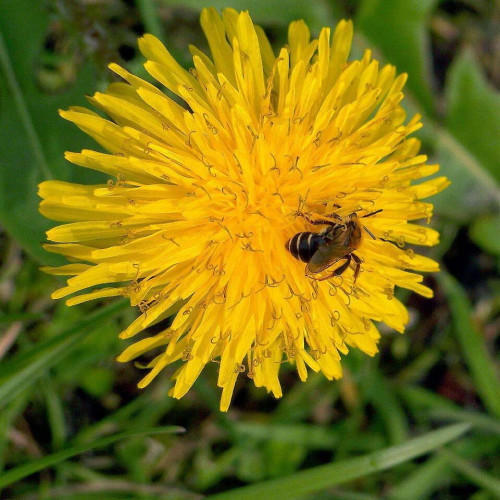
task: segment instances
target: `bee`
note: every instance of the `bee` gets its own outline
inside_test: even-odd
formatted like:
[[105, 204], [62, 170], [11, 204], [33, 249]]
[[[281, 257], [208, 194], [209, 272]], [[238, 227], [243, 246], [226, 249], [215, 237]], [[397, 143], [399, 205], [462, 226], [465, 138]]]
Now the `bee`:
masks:
[[[285, 247], [291, 254], [296, 259], [306, 263], [306, 275], [320, 281], [342, 275], [354, 262], [354, 284], [360, 273], [362, 260], [354, 252], [361, 246], [363, 229], [375, 240], [375, 236], [360, 222], [360, 219], [373, 216], [379, 213], [383, 210], [379, 209], [360, 217], [354, 211], [345, 220], [333, 213], [330, 218], [338, 219], [339, 223], [324, 219], [320, 220], [312, 220], [305, 214], [299, 211], [296, 215], [304, 217], [311, 225], [327, 225], [325, 229], [319, 233], [307, 231], [298, 233], [288, 240]], [[330, 274], [324, 277], [317, 277], [317, 275], [342, 260], [345, 261]]]

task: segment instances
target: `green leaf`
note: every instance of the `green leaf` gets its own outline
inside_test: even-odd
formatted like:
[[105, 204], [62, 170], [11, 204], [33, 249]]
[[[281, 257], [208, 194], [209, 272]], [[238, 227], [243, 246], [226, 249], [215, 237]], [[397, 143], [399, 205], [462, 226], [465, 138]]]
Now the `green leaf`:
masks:
[[11, 444], [11, 440], [9, 437], [16, 422], [18, 422], [29, 403], [28, 398], [26, 394], [23, 394], [0, 412], [0, 477], [5, 466], [5, 463], [10, 455], [8, 451]]
[[423, 500], [431, 498], [441, 498], [438, 491], [443, 488], [447, 491], [454, 479], [455, 471], [450, 467], [450, 463], [442, 452], [450, 449], [461, 456], [467, 456], [469, 460], [480, 461], [482, 457], [492, 456], [497, 454], [498, 446], [498, 440], [492, 439], [479, 435], [480, 436], [470, 436], [455, 443], [445, 449], [441, 448], [436, 454], [424, 463], [420, 464], [413, 470], [403, 476], [399, 482], [394, 484], [388, 496], [391, 500], [406, 500], [411, 498], [413, 500]]
[[451, 132], [489, 172], [496, 181], [497, 188], [500, 181], [500, 169], [498, 145], [498, 141], [495, 135], [500, 129], [500, 94], [496, 92], [489, 86], [472, 53], [466, 50], [455, 59], [449, 71], [446, 88], [448, 111], [446, 123]]
[[42, 394], [46, 403], [47, 413], [50, 429], [50, 434], [53, 448], [58, 449], [62, 448], [65, 442], [68, 431], [65, 419], [64, 405], [62, 395], [58, 393], [56, 380], [46, 373], [42, 378], [40, 383], [38, 384], [40, 388], [40, 394]]
[[288, 498], [303, 495], [341, 484], [383, 470], [390, 468], [427, 453], [436, 449], [464, 434], [471, 427], [466, 424], [454, 424], [426, 434], [420, 437], [409, 440], [402, 444], [383, 449], [374, 453], [297, 472], [291, 475], [249, 486], [210, 496], [211, 500], [253, 500], [257, 498], [261, 500], [280, 498]]
[[[0, 224], [36, 259], [45, 263], [55, 262], [55, 258], [44, 251], [39, 244], [45, 239], [44, 232], [51, 226], [38, 212], [37, 184], [44, 179], [55, 178], [64, 180], [79, 179], [97, 179], [94, 173], [71, 167], [63, 158], [64, 149], [81, 149], [92, 143], [77, 128], [65, 122], [58, 116], [57, 109], [84, 103], [84, 94], [95, 88], [93, 73], [88, 67], [79, 76], [78, 83], [64, 94], [50, 95], [42, 92], [37, 82], [36, 72], [49, 22], [49, 17], [45, 2], [37, 0], [3, 0], [0, 18], [0, 128], [2, 132], [0, 136]], [[25, 16], [29, 11], [29, 23]]]
[[500, 171], [496, 141], [492, 139], [492, 132], [500, 129], [500, 96], [489, 88], [480, 70], [469, 52], [465, 51], [456, 58], [449, 71], [446, 88], [448, 111], [445, 123], [448, 129], [435, 129], [435, 147], [438, 161], [441, 165], [441, 174], [447, 176], [451, 182], [450, 187], [432, 199], [437, 212], [460, 222], [468, 222], [487, 210], [500, 207], [500, 191], [499, 187]]
[[237, 422], [235, 429], [242, 438], [267, 442], [273, 441], [290, 444], [297, 446], [302, 446], [309, 449], [334, 449], [338, 444], [340, 438], [338, 432], [330, 428], [326, 429], [319, 426], [307, 424], [292, 424], [288, 425], [271, 423], [267, 424], [248, 422]]
[[450, 399], [437, 394], [433, 391], [417, 385], [406, 384], [399, 386], [398, 391], [399, 395], [410, 409], [414, 417], [419, 420], [423, 417], [427, 417], [429, 412], [435, 408], [452, 411], [458, 408]]
[[464, 360], [468, 367], [476, 389], [485, 406], [491, 414], [500, 417], [500, 381], [496, 371], [495, 363], [488, 351], [485, 344], [485, 339], [472, 320], [471, 306], [465, 292], [459, 283], [449, 274], [445, 271], [440, 271], [438, 278], [446, 293], [449, 303], [454, 327]]
[[405, 441], [408, 436], [408, 422], [404, 411], [394, 392], [392, 385], [379, 372], [374, 372], [366, 388], [367, 398], [374, 407], [384, 422], [389, 439], [391, 444], [397, 444]]
[[159, 379], [155, 385], [150, 387], [149, 390], [141, 392], [129, 402], [118, 407], [114, 412], [107, 415], [97, 422], [91, 423], [88, 426], [82, 427], [74, 438], [74, 444], [78, 444], [87, 442], [96, 439], [107, 432], [111, 429], [128, 428], [137, 428], [155, 425], [175, 406], [176, 400], [165, 396], [171, 383], [168, 379]]
[[155, 36], [164, 42], [164, 28], [158, 15], [155, 2], [151, 0], [137, 0], [137, 5], [143, 21], [145, 27], [145, 31]]
[[431, 497], [431, 493], [440, 487], [443, 481], [449, 481], [449, 468], [447, 460], [439, 455], [432, 457], [409, 474], [405, 475], [401, 483], [395, 485], [391, 491], [389, 496], [390, 500], [406, 500], [410, 498], [413, 500], [427, 499]]
[[8, 325], [15, 322], [30, 322], [40, 320], [44, 317], [42, 313], [7, 313], [7, 314], [0, 312], [0, 325]]
[[49, 339], [44, 342], [40, 342], [28, 352], [12, 357], [9, 362], [3, 363], [0, 369], [0, 409], [17, 397], [38, 379], [51, 367], [60, 361], [79, 345], [101, 325], [103, 321], [108, 321], [128, 304], [126, 301], [118, 301], [108, 306], [100, 309], [76, 325]]
[[73, 446], [61, 451], [17, 467], [4, 472], [0, 478], [0, 489], [5, 487], [36, 472], [40, 471], [57, 464], [67, 459], [94, 449], [104, 447], [126, 438], [156, 434], [174, 433], [185, 432], [182, 427], [167, 426], [169, 427], [149, 428], [138, 430], [132, 430], [106, 437], [90, 443]]
[[473, 483], [482, 488], [492, 493], [496, 498], [500, 498], [500, 480], [481, 470], [451, 451], [443, 449], [439, 454], [445, 458], [453, 467]]
[[298, 2], [295, 0], [281, 0], [278, 5], [274, 2], [267, 0], [213, 0], [207, 3], [206, 0], [161, 0], [160, 2], [170, 8], [176, 6], [184, 8], [188, 8], [199, 11], [208, 6], [214, 7], [220, 11], [225, 8], [233, 8], [238, 11], [248, 10], [254, 22], [268, 25], [272, 24], [282, 26], [286, 26], [292, 21], [299, 19], [304, 19], [312, 29], [319, 31], [320, 28], [327, 24], [331, 18], [329, 10], [325, 2]]
[[469, 234], [472, 240], [485, 251], [493, 255], [500, 256], [500, 216], [498, 214], [481, 217], [473, 221], [473, 222], [469, 229]]
[[430, 13], [438, 0], [364, 0], [361, 5], [355, 25], [372, 42], [380, 48], [389, 62], [396, 65], [398, 72], [407, 72], [409, 76], [408, 86], [430, 116], [434, 114], [433, 104], [431, 73], [431, 64], [429, 56], [431, 52], [427, 26]]
[[434, 127], [434, 146], [436, 153], [436, 161], [441, 165], [440, 174], [446, 176], [451, 182], [450, 186], [442, 192], [432, 197], [436, 212], [458, 222], [465, 223], [495, 206], [500, 207], [500, 191], [495, 180], [481, 162], [456, 138], [444, 128]]
[[495, 434], [500, 436], [500, 421], [489, 416], [487, 414], [459, 409], [441, 408], [437, 408], [433, 409], [430, 409], [429, 414], [433, 418], [450, 421], [461, 422], [465, 422], [471, 424], [477, 430], [481, 430], [487, 433]]
[[[433, 121], [434, 111], [432, 89], [429, 38], [427, 32], [427, 20], [437, 0], [408, 0], [403, 2], [398, 0], [363, 0], [355, 25], [371, 43], [358, 42], [365, 47], [379, 46], [387, 62], [396, 64], [398, 72], [405, 71], [409, 74], [405, 104], [411, 113], [425, 111], [423, 119], [424, 128], [418, 135], [428, 143], [436, 153], [436, 157], [431, 159], [441, 165], [440, 175], [449, 177], [451, 186], [431, 199], [437, 213], [458, 222], [467, 222], [492, 207], [500, 207], [500, 190], [492, 172], [498, 165], [495, 141], [491, 141], [491, 130], [499, 130], [498, 95], [488, 88], [479, 70], [471, 65], [469, 60], [466, 65], [460, 58], [452, 67], [452, 76], [448, 79], [447, 96], [450, 103], [450, 114], [444, 128]], [[466, 95], [475, 84], [478, 88]], [[488, 147], [484, 150], [479, 151], [487, 141]]]
[[112, 391], [115, 375], [111, 370], [103, 367], [95, 367], [92, 371], [88, 371], [82, 376], [81, 384], [83, 389], [95, 397], [102, 397]]

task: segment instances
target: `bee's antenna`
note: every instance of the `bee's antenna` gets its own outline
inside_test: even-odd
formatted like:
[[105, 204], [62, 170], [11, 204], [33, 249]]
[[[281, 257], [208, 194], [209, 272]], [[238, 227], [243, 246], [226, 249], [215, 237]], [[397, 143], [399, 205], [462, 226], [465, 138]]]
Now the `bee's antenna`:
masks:
[[[362, 216], [361, 218], [365, 218], [373, 216], [383, 211], [383, 209], [379, 209], [375, 211], [374, 211]], [[375, 240], [376, 238], [373, 234], [367, 227], [363, 226], [363, 228], [371, 237], [371, 238]]]
[[363, 228], [375, 241], [376, 239], [376, 238], [370, 230], [365, 226], [363, 226]]

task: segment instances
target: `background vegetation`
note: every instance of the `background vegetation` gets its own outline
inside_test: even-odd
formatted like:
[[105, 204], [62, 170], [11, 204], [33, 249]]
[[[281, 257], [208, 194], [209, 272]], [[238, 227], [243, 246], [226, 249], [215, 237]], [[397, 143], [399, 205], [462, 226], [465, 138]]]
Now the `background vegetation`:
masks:
[[425, 127], [420, 134], [425, 150], [453, 182], [450, 188], [436, 198], [435, 224], [442, 233], [442, 242], [430, 255], [443, 261], [443, 272], [426, 280], [437, 291], [433, 301], [403, 294], [411, 313], [411, 323], [404, 337], [384, 328], [380, 355], [372, 359], [353, 351], [344, 361], [345, 377], [336, 384], [314, 376], [303, 385], [291, 369], [283, 373], [284, 399], [277, 401], [249, 384], [237, 386], [231, 411], [219, 413], [215, 366], [208, 370], [181, 402], [167, 398], [169, 371], [142, 392], [135, 387], [142, 374], [133, 364], [117, 364], [113, 358], [124, 348], [116, 333], [137, 314], [120, 301], [68, 307], [49, 298], [62, 281], [39, 272], [39, 265], [54, 262], [39, 246], [49, 225], [37, 212], [36, 184], [47, 177], [93, 183], [98, 177], [63, 161], [63, 151], [95, 146], [85, 135], [57, 116], [57, 108], [85, 104], [84, 96], [104, 87], [112, 77], [106, 66], [112, 60], [145, 77], [135, 37], [148, 31], [160, 37], [183, 65], [190, 67], [188, 43], [206, 47], [197, 19], [204, 0], [2, 0], [0, 12], [0, 225], [0, 304], [0, 358], [0, 486], [6, 499], [199, 499], [210, 493], [237, 500], [242, 498], [373, 499], [470, 498], [480, 500], [500, 497], [499, 268], [500, 243], [499, 192], [500, 72], [500, 4], [492, 0], [324, 0], [320, 1], [216, 0], [207, 4], [250, 10], [253, 19], [265, 28], [276, 47], [284, 43], [288, 22], [304, 17], [315, 36], [323, 25], [334, 26], [339, 19], [351, 16], [355, 22], [354, 57], [370, 46], [380, 58], [409, 73], [407, 107], [424, 114]]

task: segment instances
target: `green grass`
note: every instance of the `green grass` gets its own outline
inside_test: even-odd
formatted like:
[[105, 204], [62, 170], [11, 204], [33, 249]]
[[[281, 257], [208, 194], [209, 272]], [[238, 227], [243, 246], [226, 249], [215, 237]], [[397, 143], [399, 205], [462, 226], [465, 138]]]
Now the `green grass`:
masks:
[[49, 298], [61, 281], [43, 274], [38, 266], [60, 262], [40, 247], [49, 224], [37, 212], [36, 184], [47, 177], [85, 183], [99, 181], [93, 173], [70, 167], [63, 159], [63, 151], [93, 147], [91, 140], [59, 118], [56, 109], [85, 104], [84, 96], [104, 87], [110, 77], [105, 65], [114, 60], [145, 77], [134, 41], [145, 29], [163, 39], [181, 64], [189, 67], [188, 43], [204, 46], [197, 18], [204, 3], [197, 0], [181, 1], [40, 2], [36, 0], [5, 0], [0, 13], [0, 224], [3, 228], [1, 243], [0, 294], [0, 486], [6, 499], [191, 499], [208, 498], [395, 499], [470, 498], [478, 500], [500, 497], [500, 384], [498, 316], [500, 311], [499, 244], [500, 170], [498, 140], [494, 133], [500, 128], [499, 75], [494, 62], [500, 60], [494, 20], [500, 15], [495, 2], [458, 2], [377, 0], [304, 2], [256, 0], [218, 1], [214, 5], [247, 9], [278, 45], [284, 42], [289, 21], [304, 17], [316, 36], [321, 26], [332, 26], [343, 17], [353, 16], [356, 30], [353, 52], [358, 55], [371, 46], [380, 60], [394, 63], [409, 74], [406, 103], [409, 113], [423, 113], [424, 129], [418, 133], [431, 162], [438, 162], [453, 184], [435, 199], [435, 224], [442, 234], [442, 243], [429, 254], [443, 262], [443, 271], [427, 283], [436, 291], [433, 300], [405, 295], [413, 322], [404, 336], [385, 330], [378, 355], [373, 359], [353, 351], [344, 361], [345, 378], [335, 383], [314, 375], [304, 384], [284, 366], [284, 396], [280, 401], [244, 383], [236, 386], [234, 401], [228, 414], [220, 414], [216, 365], [206, 370], [185, 398], [179, 401], [168, 398], [170, 369], [142, 392], [135, 387], [142, 373], [135, 365], [114, 362], [124, 345], [116, 335], [137, 313], [120, 300], [70, 307]]

